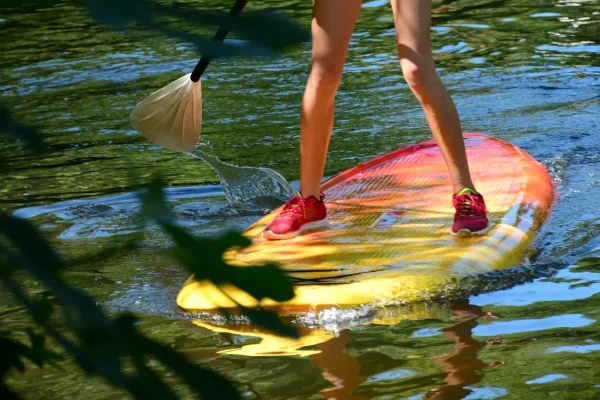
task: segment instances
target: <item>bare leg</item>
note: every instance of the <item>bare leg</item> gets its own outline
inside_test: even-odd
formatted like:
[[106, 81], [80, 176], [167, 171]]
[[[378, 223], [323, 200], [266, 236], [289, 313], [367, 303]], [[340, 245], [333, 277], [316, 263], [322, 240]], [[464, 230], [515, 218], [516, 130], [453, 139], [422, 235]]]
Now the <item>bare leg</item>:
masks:
[[453, 188], [455, 194], [465, 188], [475, 189], [470, 176], [467, 158], [458, 113], [453, 101], [436, 72], [432, 56], [430, 38], [431, 16], [431, 0], [391, 0], [394, 16], [399, 56], [403, 74], [409, 86], [421, 104], [433, 136], [441, 151], [449, 170]]
[[313, 47], [311, 68], [302, 104], [300, 153], [301, 157], [301, 168], [300, 189], [304, 197], [314, 196], [319, 199], [321, 181], [323, 176], [327, 152], [334, 121], [334, 98], [340, 83], [351, 35], [358, 17], [362, 0], [314, 0], [312, 27]]

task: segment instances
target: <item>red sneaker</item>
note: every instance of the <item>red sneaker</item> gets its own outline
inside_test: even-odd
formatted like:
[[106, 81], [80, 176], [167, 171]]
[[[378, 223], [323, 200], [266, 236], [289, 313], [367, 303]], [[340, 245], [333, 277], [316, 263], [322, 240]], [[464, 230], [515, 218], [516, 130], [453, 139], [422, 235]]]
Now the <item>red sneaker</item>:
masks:
[[298, 195], [294, 196], [284, 207], [280, 214], [269, 224], [265, 228], [263, 232], [263, 238], [271, 240], [277, 240], [294, 238], [303, 232], [328, 227], [326, 207], [323, 201], [325, 195], [321, 194], [321, 200], [318, 200], [314, 197], [305, 198]]
[[456, 210], [454, 221], [452, 228], [452, 234], [459, 236], [483, 235], [489, 231], [491, 227], [487, 215], [487, 209], [483, 197], [478, 193], [469, 189], [465, 189], [457, 195], [453, 195], [453, 204]]

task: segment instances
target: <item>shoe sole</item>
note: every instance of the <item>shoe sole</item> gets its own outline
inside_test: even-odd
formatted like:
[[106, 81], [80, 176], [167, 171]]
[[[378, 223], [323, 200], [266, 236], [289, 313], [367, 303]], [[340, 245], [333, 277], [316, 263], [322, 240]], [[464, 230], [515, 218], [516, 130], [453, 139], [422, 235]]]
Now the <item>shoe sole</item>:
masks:
[[276, 234], [269, 230], [263, 232], [262, 237], [268, 240], [282, 240], [291, 239], [296, 237], [303, 233], [310, 231], [327, 228], [329, 226], [328, 219], [326, 218], [321, 220], [305, 224], [297, 231], [292, 232], [284, 234]]
[[457, 232], [456, 233], [451, 230], [451, 235], [455, 237], [461, 237], [463, 238], [475, 236], [482, 236], [488, 233], [492, 228], [493, 227], [491, 223], [487, 225], [487, 227], [481, 230], [477, 231], [474, 232], [467, 229], [462, 229]]

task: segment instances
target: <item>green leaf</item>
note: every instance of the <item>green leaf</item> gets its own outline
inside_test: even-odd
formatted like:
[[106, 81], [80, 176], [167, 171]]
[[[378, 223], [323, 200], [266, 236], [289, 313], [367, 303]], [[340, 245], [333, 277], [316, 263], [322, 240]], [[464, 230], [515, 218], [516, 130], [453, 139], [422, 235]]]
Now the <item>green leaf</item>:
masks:
[[24, 220], [0, 212], [0, 235], [6, 236], [19, 250], [36, 263], [48, 269], [52, 272], [56, 272], [63, 267], [62, 261], [53, 249], [49, 246], [35, 227]]
[[44, 292], [38, 300], [34, 302], [34, 306], [38, 315], [39, 315], [40, 320], [44, 322], [48, 321], [51, 316], [53, 312], [53, 306], [50, 299], [50, 292]]
[[142, 235], [133, 234], [133, 238], [127, 239], [125, 242], [116, 244], [112, 243], [108, 247], [90, 255], [86, 255], [68, 260], [65, 266], [65, 268], [81, 267], [85, 265], [97, 262], [100, 260], [105, 263], [114, 257], [123, 255], [138, 248]]
[[[51, 265], [47, 265], [39, 254], [30, 254], [22, 250], [24, 254], [17, 254], [0, 246], [0, 255], [4, 254], [11, 264], [24, 270], [30, 275], [42, 283], [46, 287], [64, 304], [73, 306], [79, 313], [79, 317], [88, 325], [97, 327], [101, 327], [106, 325], [105, 319], [102, 313], [92, 298], [88, 297], [85, 293], [74, 287], [68, 285], [61, 281], [55, 270]], [[40, 310], [27, 298], [18, 285], [11, 280], [13, 295], [17, 295], [22, 304], [26, 305], [35, 318], [37, 322], [43, 324], [45, 323], [44, 316], [39, 314]], [[29, 224], [25, 221], [22, 221], [16, 220], [21, 224]], [[10, 278], [4, 277], [5, 283]], [[0, 225], [2, 220], [0, 217]]]
[[36, 128], [17, 122], [12, 116], [9, 109], [0, 103], [0, 133], [4, 134], [23, 141], [32, 149], [39, 151], [44, 149], [42, 138], [40, 133]]
[[230, 30], [235, 32], [243, 39], [248, 40], [261, 46], [273, 53], [310, 40], [310, 34], [294, 20], [283, 14], [265, 11], [248, 11], [236, 16], [219, 13], [200, 11], [191, 8], [175, 7], [162, 7], [161, 12], [167, 15], [183, 19], [191, 23], [207, 25], [227, 26]]
[[221, 239], [214, 240], [210, 239], [196, 239], [179, 227], [165, 223], [162, 228], [170, 234], [177, 246], [173, 251], [175, 258], [200, 280], [207, 279], [217, 284], [231, 284], [245, 291], [259, 301], [268, 298], [278, 301], [284, 301], [291, 300], [294, 296], [294, 292], [292, 282], [283, 271], [273, 264], [262, 266], [234, 267], [224, 262], [222, 256], [224, 252], [231, 248], [238, 247], [245, 247], [250, 243], [248, 239], [239, 234], [229, 233]]
[[232, 383], [222, 376], [210, 370], [195, 366], [186, 361], [183, 357], [164, 346], [144, 337], [140, 337], [138, 343], [150, 354], [163, 364], [171, 369], [198, 393], [200, 394], [202, 399], [208, 400], [237, 399], [241, 400], [242, 397]]
[[146, 365], [145, 365], [141, 357], [135, 360], [135, 366], [137, 370], [137, 374], [130, 380], [130, 385], [131, 391], [137, 399], [177, 400], [178, 396], [165, 384], [158, 374]]
[[2, 0], [2, 7], [12, 7], [35, 6], [39, 7], [44, 6], [49, 6], [56, 5], [60, 0]]
[[[147, 192], [142, 195], [143, 211], [146, 216], [153, 219], [169, 234], [176, 245], [172, 250], [175, 258], [199, 280], [209, 280], [218, 285], [223, 284], [231, 284], [245, 291], [259, 301], [268, 298], [278, 301], [290, 301], [294, 296], [293, 284], [287, 275], [274, 264], [259, 266], [235, 267], [224, 262], [223, 253], [232, 248], [243, 248], [250, 245], [251, 241], [238, 233], [230, 232], [218, 239], [199, 239], [186, 232], [183, 228], [174, 225], [171, 221], [170, 211], [166, 203], [160, 180], [154, 179]], [[273, 322], [265, 314], [257, 313], [256, 317], [262, 317], [262, 321]], [[273, 331], [286, 331], [282, 327]]]
[[162, 189], [164, 185], [162, 181], [159, 177], [155, 177], [149, 185], [146, 191], [142, 192], [138, 195], [142, 204], [142, 213], [145, 218], [156, 220], [159, 224], [170, 223], [173, 219], [172, 212], [167, 205], [163, 189]]
[[294, 292], [292, 282], [280, 268], [273, 264], [269, 264], [264, 266], [248, 267], [240, 267], [228, 266], [223, 272], [228, 282], [244, 290], [250, 294], [256, 299], [261, 300], [265, 298], [269, 298], [280, 302], [290, 300], [294, 298]]
[[125, 1], [119, 0], [84, 0], [85, 7], [88, 11], [91, 17], [101, 24], [111, 26], [120, 30], [125, 30], [128, 24], [132, 22], [137, 22], [146, 25], [152, 25], [154, 20], [150, 3], [146, 0], [129, 0]]
[[24, 344], [4, 336], [0, 336], [0, 349], [2, 349], [2, 355], [0, 363], [0, 376], [3, 380], [5, 375], [11, 368], [15, 368], [22, 373], [25, 371], [25, 366], [21, 359], [21, 357], [26, 355], [29, 351], [29, 348]]
[[6, 336], [0, 336], [0, 349], [2, 349], [2, 355], [0, 365], [0, 376], [3, 377], [11, 368], [15, 368], [22, 373], [25, 371], [25, 365], [21, 359], [28, 359], [39, 367], [43, 366], [46, 360], [63, 360], [57, 353], [50, 351], [45, 348], [45, 335], [35, 333], [30, 327], [26, 330], [31, 342], [31, 347], [18, 341], [12, 339]]
[[240, 305], [239, 307], [244, 314], [249, 317], [252, 323], [282, 336], [294, 338], [298, 338], [299, 334], [297, 330], [290, 326], [285, 324], [279, 317], [277, 313], [270, 312], [262, 309], [251, 309]]
[[167, 36], [194, 45], [202, 55], [206, 55], [212, 58], [218, 58], [239, 56], [246, 57], [265, 57], [274, 55], [274, 51], [258, 44], [250, 42], [246, 42], [242, 44], [238, 43], [234, 44], [219, 42], [209, 39], [203, 38], [196, 34], [180, 31], [172, 28], [168, 25], [158, 22], [149, 27]]
[[42, 367], [44, 364], [45, 348], [44, 344], [45, 340], [45, 336], [36, 333], [29, 327], [26, 331], [30, 339], [31, 343], [31, 349], [30, 358], [38, 367]]
[[31, 328], [27, 328], [26, 331], [30, 339], [31, 343], [31, 350], [29, 356], [30, 360], [35, 363], [39, 367], [43, 367], [46, 362], [59, 361], [64, 360], [64, 357], [57, 353], [46, 348], [46, 336], [43, 334], [38, 334], [34, 332]]
[[144, 336], [138, 334], [133, 323], [134, 319], [131, 315], [123, 315], [115, 320], [121, 331], [123, 336], [127, 341], [134, 357], [139, 357], [142, 353], [157, 360], [176, 373], [204, 399], [210, 400], [231, 399], [240, 399], [242, 398], [231, 382], [215, 372], [193, 365], [180, 355], [169, 348]]
[[293, 285], [291, 281], [282, 270], [273, 264], [262, 266], [236, 267], [229, 265], [223, 261], [223, 253], [232, 248], [244, 248], [252, 243], [249, 239], [237, 233], [229, 232], [219, 239], [198, 239], [186, 232], [183, 228], [176, 226], [172, 223], [171, 213], [166, 203], [159, 179], [154, 179], [147, 192], [141, 195], [143, 212], [147, 217], [155, 220], [171, 237], [177, 246], [173, 250], [174, 257], [199, 280], [207, 279], [217, 284], [231, 284], [247, 292], [259, 301], [265, 298], [270, 298], [276, 301], [287, 301], [294, 297]]
[[5, 386], [3, 382], [0, 382], [0, 398], [3, 400], [20, 400], [21, 398]]
[[[218, 12], [198, 10], [193, 8], [178, 6], [165, 6], [155, 10], [147, 0], [134, 0], [125, 2], [120, 0], [85, 0], [84, 4], [91, 17], [101, 24], [123, 31], [131, 24], [136, 23], [169, 37], [195, 45], [203, 55], [207, 55], [212, 58], [236, 56], [270, 56], [290, 46], [310, 40], [310, 36], [308, 32], [290, 18], [285, 16], [266, 11], [241, 13], [240, 17]], [[192, 33], [173, 28], [174, 23], [165, 23], [154, 16], [163, 16], [175, 18], [187, 25], [227, 26], [236, 31], [245, 42], [235, 44], [218, 42]]]

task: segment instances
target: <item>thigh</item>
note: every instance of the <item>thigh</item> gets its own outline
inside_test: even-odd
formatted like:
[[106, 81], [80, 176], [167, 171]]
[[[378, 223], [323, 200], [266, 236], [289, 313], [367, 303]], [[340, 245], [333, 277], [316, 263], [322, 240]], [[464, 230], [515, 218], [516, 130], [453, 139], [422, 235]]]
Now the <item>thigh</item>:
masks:
[[313, 47], [312, 54], [312, 67], [317, 69], [322, 68], [328, 73], [335, 73], [341, 75], [348, 49], [351, 36], [355, 26], [361, 8], [362, 0], [314, 0], [313, 5], [313, 16], [311, 28], [312, 32]]
[[414, 62], [432, 61], [431, 44], [431, 0], [391, 0], [394, 16], [399, 55], [401, 59], [408, 59]]

